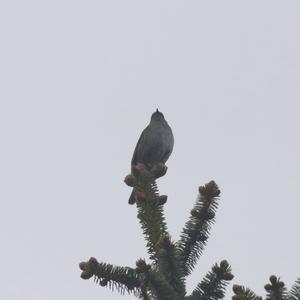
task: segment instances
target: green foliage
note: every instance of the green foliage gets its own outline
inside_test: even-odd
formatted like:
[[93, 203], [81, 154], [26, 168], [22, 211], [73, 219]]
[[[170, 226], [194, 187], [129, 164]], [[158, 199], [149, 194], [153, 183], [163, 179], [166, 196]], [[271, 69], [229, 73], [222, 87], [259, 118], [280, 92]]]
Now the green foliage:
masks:
[[[141, 164], [132, 167], [132, 174], [125, 177], [125, 183], [135, 189], [136, 198], [137, 214], [146, 242], [150, 263], [146, 263], [143, 259], [137, 260], [135, 268], [115, 266], [110, 264], [100, 263], [94, 258], [90, 258], [87, 262], [80, 263], [81, 277], [87, 279], [93, 277], [99, 285], [106, 286], [123, 294], [125, 292], [132, 293], [137, 297], [144, 300], [215, 300], [224, 298], [226, 286], [233, 278], [228, 262], [224, 259], [219, 265], [215, 264], [189, 296], [187, 295], [185, 282], [186, 278], [193, 270], [205, 247], [210, 233], [211, 227], [215, 220], [215, 215], [218, 205], [220, 190], [214, 181], [209, 182], [205, 186], [199, 187], [199, 194], [195, 204], [191, 211], [189, 219], [184, 226], [180, 238], [177, 242], [172, 241], [165, 221], [163, 208], [168, 196], [159, 195], [155, 179], [162, 176], [166, 173], [167, 167], [161, 164], [155, 165], [150, 169]], [[270, 283], [265, 285], [266, 295], [265, 300], [300, 300], [300, 280], [299, 278], [289, 292], [282, 281], [275, 276], [270, 276]], [[258, 296], [249, 289], [235, 284], [233, 288], [234, 293], [233, 300], [262, 300], [263, 298]]]
[[137, 216], [140, 222], [147, 244], [148, 252], [151, 259], [157, 260], [158, 245], [161, 238], [168, 235], [167, 231], [167, 227], [163, 213], [163, 206], [159, 202], [159, 198], [158, 191], [155, 179], [151, 173], [142, 168], [136, 175], [136, 183], [135, 187], [137, 191], [137, 200], [136, 202], [138, 210], [138, 214]]
[[210, 230], [214, 220], [217, 203], [220, 192], [216, 184], [212, 181], [199, 189], [199, 195], [190, 217], [183, 230], [179, 241], [173, 242], [167, 229], [163, 208], [168, 196], [159, 195], [155, 179], [162, 176], [166, 173], [166, 166], [159, 164], [154, 166], [149, 170], [142, 163], [132, 168], [132, 173], [124, 179], [127, 184], [135, 189], [136, 195], [137, 216], [140, 222], [145, 239], [149, 257], [152, 262], [148, 264], [143, 260], [138, 260], [135, 268], [119, 267], [108, 264], [98, 263], [96, 259], [92, 258], [87, 262], [83, 262], [79, 265], [82, 271], [81, 277], [86, 280], [94, 276], [99, 285], [115, 288], [123, 294], [125, 290], [144, 300], [156, 299], [161, 300], [181, 300], [185, 299], [198, 300], [206, 299], [212, 300], [224, 298], [226, 284], [233, 278], [228, 261], [222, 261], [218, 267], [217, 263], [197, 286], [190, 296], [186, 295], [185, 277], [190, 274], [202, 252], [209, 236]]
[[271, 276], [270, 277], [270, 284], [266, 284], [265, 287], [267, 294], [266, 300], [282, 300], [286, 299], [287, 295], [285, 285], [280, 279], [273, 275]]
[[300, 300], [300, 278], [298, 278], [295, 283], [292, 287], [288, 295], [288, 300]]
[[194, 290], [191, 296], [187, 297], [188, 300], [212, 300], [223, 299], [225, 295], [225, 290], [227, 285], [229, 281], [233, 279], [233, 275], [231, 273], [231, 269], [227, 261], [223, 260], [220, 264], [220, 267], [216, 264], [213, 266], [211, 271], [207, 273], [207, 274]]
[[262, 300], [262, 297], [257, 296], [254, 292], [249, 289], [239, 285], [234, 285], [233, 288], [233, 290], [235, 294], [232, 298], [232, 300]]
[[158, 252], [158, 268], [163, 275], [166, 279], [172, 285], [176, 292], [181, 295], [185, 295], [185, 289], [183, 273], [182, 267], [179, 258], [179, 252], [176, 246], [171, 240], [169, 236], [163, 236], [159, 242], [158, 247], [159, 251]]
[[214, 181], [211, 181], [203, 187], [199, 187], [199, 195], [193, 209], [191, 211], [190, 217], [183, 229], [180, 239], [177, 244], [177, 245], [180, 250], [180, 257], [185, 275], [189, 275], [194, 268], [206, 244], [210, 232], [211, 226], [214, 222], [215, 213], [218, 205], [218, 198], [220, 191]]
[[[266, 284], [264, 287], [266, 291], [266, 296], [265, 300], [300, 300], [300, 280], [299, 278], [288, 293], [284, 283], [276, 276], [273, 275], [269, 277], [270, 283]], [[263, 298], [255, 295], [252, 291], [247, 288], [237, 285], [233, 285], [233, 292], [236, 294], [231, 298], [234, 300], [262, 300]]]
[[148, 270], [144, 272], [144, 276], [143, 281], [144, 285], [148, 287], [150, 295], [155, 299], [162, 300], [174, 300], [178, 299], [179, 300], [179, 294], [175, 291], [173, 287], [159, 271], [152, 268], [149, 268]]
[[134, 269], [127, 267], [122, 267], [114, 266], [110, 264], [103, 263], [99, 263], [95, 258], [91, 257], [87, 262], [81, 262], [79, 266], [82, 271], [81, 278], [88, 279], [94, 276], [95, 282], [100, 284], [102, 286], [107, 286], [112, 289], [116, 288], [119, 292], [124, 293], [124, 291], [137, 293], [137, 292], [140, 287], [141, 283], [138, 272]]

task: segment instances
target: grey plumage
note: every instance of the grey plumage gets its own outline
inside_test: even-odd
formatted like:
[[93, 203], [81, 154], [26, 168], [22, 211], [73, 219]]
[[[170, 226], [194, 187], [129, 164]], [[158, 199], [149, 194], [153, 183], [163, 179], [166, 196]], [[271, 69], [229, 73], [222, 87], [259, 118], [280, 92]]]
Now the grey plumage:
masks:
[[[166, 120], [164, 119], [164, 115], [157, 110], [151, 115], [151, 120], [149, 124], [143, 131], [139, 139], [135, 148], [131, 163], [132, 166], [141, 163], [145, 165], [148, 168], [157, 163], [165, 163], [168, 159], [172, 152], [174, 143], [174, 139], [172, 131]], [[135, 191], [133, 190], [128, 202], [131, 204], [135, 203]]]

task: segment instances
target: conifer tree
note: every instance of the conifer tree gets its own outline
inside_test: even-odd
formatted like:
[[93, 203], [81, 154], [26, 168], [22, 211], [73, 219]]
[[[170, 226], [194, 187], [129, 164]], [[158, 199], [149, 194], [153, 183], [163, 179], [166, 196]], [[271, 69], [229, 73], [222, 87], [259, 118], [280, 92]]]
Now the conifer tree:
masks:
[[138, 259], [135, 267], [122, 267], [104, 263], [99, 263], [94, 257], [85, 262], [80, 263], [81, 277], [87, 279], [94, 277], [96, 282], [103, 286], [114, 288], [122, 293], [126, 291], [144, 300], [157, 299], [166, 300], [187, 299], [191, 300], [204, 299], [220, 299], [224, 297], [225, 287], [233, 277], [230, 266], [226, 260], [214, 265], [191, 294], [187, 296], [185, 278], [192, 272], [207, 243], [211, 227], [214, 222], [220, 191], [216, 183], [212, 181], [199, 188], [199, 195], [178, 241], [173, 241], [168, 231], [163, 209], [168, 197], [159, 193], [156, 183], [156, 179], [166, 174], [167, 168], [164, 164], [155, 164], [151, 170], [147, 170], [143, 164], [139, 164], [133, 167], [133, 173], [125, 177], [125, 184], [136, 189], [136, 196], [137, 216], [141, 225], [149, 255], [149, 263], [142, 259]]
[[[191, 274], [206, 245], [212, 225], [215, 221], [215, 215], [218, 205], [220, 191], [216, 183], [212, 181], [203, 186], [199, 187], [199, 195], [187, 221], [183, 228], [178, 242], [171, 239], [164, 216], [164, 205], [167, 200], [167, 195], [159, 195], [156, 179], [166, 174], [167, 168], [164, 164], [156, 164], [149, 171], [144, 165], [140, 163], [132, 168], [132, 174], [126, 176], [125, 183], [136, 190], [136, 197], [137, 215], [144, 235], [149, 256], [149, 262], [139, 258], [134, 267], [125, 267], [104, 263], [99, 263], [96, 258], [91, 257], [88, 261], [79, 263], [79, 267], [82, 271], [81, 278], [86, 279], [93, 277], [98, 284], [119, 291], [122, 295], [126, 292], [132, 293], [138, 298], [145, 300], [215, 300], [224, 298], [226, 286], [234, 278], [230, 266], [226, 260], [214, 265], [192, 292], [189, 296], [186, 290], [186, 277]], [[270, 276], [270, 283], [265, 286], [267, 293], [266, 300], [300, 300], [300, 278], [288, 293], [283, 282], [275, 276]], [[233, 300], [263, 300], [247, 288], [234, 284], [233, 289], [234, 293]]]

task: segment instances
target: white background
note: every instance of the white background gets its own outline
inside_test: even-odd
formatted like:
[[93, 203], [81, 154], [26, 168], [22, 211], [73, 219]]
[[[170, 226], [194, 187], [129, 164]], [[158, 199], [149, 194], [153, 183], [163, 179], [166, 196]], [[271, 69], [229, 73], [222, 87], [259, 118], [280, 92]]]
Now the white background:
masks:
[[[235, 276], [234, 283], [244, 284], [261, 294], [270, 274], [280, 275], [289, 288], [300, 274], [300, 219], [300, 141], [299, 137], [300, 85], [300, 1], [234, 1], [37, 1], [3, 1], [0, 5], [0, 83], [0, 173], [1, 299], [62, 300], [122, 299], [120, 295], [80, 278], [79, 262], [94, 255], [100, 261], [133, 267], [138, 258], [148, 258], [136, 215], [136, 207], [126, 204], [131, 190], [122, 182], [129, 171], [132, 153], [140, 133], [147, 124], [153, 111], [159, 107], [173, 129], [175, 140], [174, 152], [168, 162], [168, 174], [158, 182], [161, 192], [169, 196], [165, 209], [169, 228], [173, 238], [177, 240], [196, 198], [198, 186], [214, 179], [222, 190], [220, 206], [207, 248], [192, 276], [188, 280], [188, 292], [192, 290], [214, 263], [226, 258], [231, 263]], [[131, 294], [123, 299], [135, 299]], [[226, 298], [230, 298], [230, 287]]]

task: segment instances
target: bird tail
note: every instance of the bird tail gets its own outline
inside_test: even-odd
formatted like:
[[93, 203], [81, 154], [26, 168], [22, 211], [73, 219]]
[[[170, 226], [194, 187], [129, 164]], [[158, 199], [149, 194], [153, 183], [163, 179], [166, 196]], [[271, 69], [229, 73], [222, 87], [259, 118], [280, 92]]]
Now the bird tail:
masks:
[[133, 189], [129, 199], [128, 202], [128, 203], [132, 205], [136, 202], [135, 195], [135, 189]]

